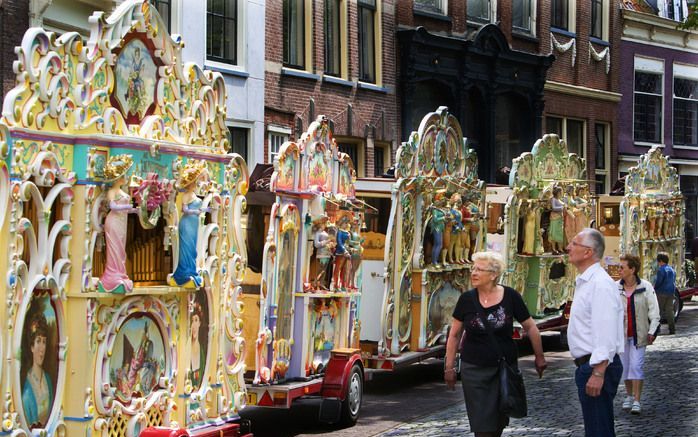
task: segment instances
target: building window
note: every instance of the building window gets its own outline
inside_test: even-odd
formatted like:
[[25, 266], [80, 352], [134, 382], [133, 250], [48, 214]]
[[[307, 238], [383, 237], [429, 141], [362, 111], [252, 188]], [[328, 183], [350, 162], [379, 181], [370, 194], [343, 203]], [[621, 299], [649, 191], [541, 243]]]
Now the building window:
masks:
[[250, 129], [246, 128], [229, 126], [228, 128], [231, 136], [231, 152], [236, 153], [243, 157], [247, 163], [248, 160], [249, 140], [250, 134]]
[[206, 30], [207, 44], [207, 59], [232, 64], [237, 64], [237, 53], [238, 13], [237, 0], [208, 0], [207, 7], [207, 26]]
[[341, 63], [342, 43], [340, 25], [340, 0], [325, 0], [324, 9], [324, 13], [325, 25], [324, 29], [325, 33], [325, 73], [337, 77], [341, 76]]
[[603, 5], [604, 1], [602, 0], [591, 0], [591, 36], [596, 38], [603, 39], [603, 30], [604, 22]]
[[492, 14], [491, 16], [492, 9], [491, 0], [467, 0], [467, 4], [466, 8], [467, 16], [468, 20], [479, 21], [484, 21], [488, 22], [491, 21]]
[[445, 15], [447, 15], [447, 0], [414, 0], [414, 9], [416, 10], [430, 12]]
[[385, 161], [386, 147], [382, 146], [377, 146], [377, 144], [374, 148], [374, 177], [381, 177], [386, 170]]
[[305, 69], [305, 9], [304, 0], [284, 0], [283, 5], [283, 64], [294, 68]]
[[267, 127], [268, 135], [268, 141], [269, 159], [269, 163], [273, 163], [276, 156], [279, 152], [282, 145], [289, 140], [291, 132], [291, 128], [280, 127], [271, 125]]
[[634, 140], [638, 142], [642, 142], [661, 143], [662, 110], [662, 74], [640, 71], [635, 70], [634, 98]]
[[552, 0], [551, 5], [551, 27], [565, 30], [569, 30], [569, 7], [568, 0]]
[[335, 138], [337, 142], [339, 151], [347, 154], [351, 158], [358, 177], [365, 177], [366, 175], [364, 163], [364, 149], [365, 145], [360, 139], [348, 137], [346, 138]]
[[581, 157], [585, 157], [585, 123], [583, 120], [579, 120], [556, 117], [546, 117], [546, 131], [549, 133], [556, 133], [560, 138], [566, 142], [569, 153], [575, 153]]
[[526, 33], [533, 33], [533, 26], [535, 14], [535, 2], [532, 0], [513, 0], [512, 9], [512, 25], [514, 30]]
[[698, 80], [674, 77], [673, 122], [673, 141], [675, 145], [681, 145], [698, 146]]
[[358, 6], [359, 28], [359, 80], [365, 82], [376, 83], [376, 34], [375, 30], [376, 24], [376, 0], [358, 0]]
[[162, 19], [166, 25], [168, 32], [171, 32], [171, 0], [148, 0], [157, 10]]
[[610, 171], [608, 167], [610, 163], [610, 135], [610, 129], [608, 124], [602, 123], [595, 123], [595, 158], [596, 193], [600, 194], [607, 193], [610, 187]]

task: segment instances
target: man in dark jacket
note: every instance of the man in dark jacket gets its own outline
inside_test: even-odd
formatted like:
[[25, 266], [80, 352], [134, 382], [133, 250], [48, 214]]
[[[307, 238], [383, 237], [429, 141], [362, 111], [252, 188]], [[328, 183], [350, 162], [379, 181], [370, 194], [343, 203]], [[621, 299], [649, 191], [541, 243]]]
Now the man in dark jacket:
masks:
[[668, 265], [668, 255], [663, 252], [659, 252], [656, 258], [658, 264], [658, 268], [654, 286], [659, 305], [661, 317], [666, 320], [669, 327], [669, 334], [675, 334], [674, 307], [674, 299], [676, 274], [673, 268]]

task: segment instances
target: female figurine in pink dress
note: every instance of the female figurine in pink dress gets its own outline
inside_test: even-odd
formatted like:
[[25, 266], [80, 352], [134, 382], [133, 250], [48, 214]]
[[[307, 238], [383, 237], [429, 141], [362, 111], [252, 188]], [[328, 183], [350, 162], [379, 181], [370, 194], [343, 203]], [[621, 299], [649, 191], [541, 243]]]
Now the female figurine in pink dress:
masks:
[[106, 194], [109, 209], [104, 226], [104, 231], [106, 246], [106, 262], [104, 271], [98, 283], [99, 291], [121, 294], [129, 292], [133, 289], [133, 283], [129, 278], [126, 271], [126, 265], [127, 214], [138, 211], [132, 206], [130, 195], [122, 189], [127, 180], [126, 174], [134, 162], [130, 155], [118, 155], [109, 158], [104, 170], [105, 180], [113, 182]]

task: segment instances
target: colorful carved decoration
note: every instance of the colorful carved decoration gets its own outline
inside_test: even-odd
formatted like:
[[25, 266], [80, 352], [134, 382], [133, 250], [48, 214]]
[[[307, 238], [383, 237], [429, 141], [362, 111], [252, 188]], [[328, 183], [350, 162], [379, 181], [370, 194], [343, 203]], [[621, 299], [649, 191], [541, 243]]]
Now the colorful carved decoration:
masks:
[[546, 134], [534, 144], [533, 149], [514, 159], [509, 184], [513, 192], [507, 201], [504, 224], [506, 247], [505, 255], [509, 270], [504, 276], [504, 282], [522, 293], [529, 310], [534, 317], [557, 317], [566, 303], [572, 299], [575, 273], [573, 266], [568, 263], [565, 249], [571, 238], [584, 228], [589, 226], [592, 203], [586, 178], [586, 165], [584, 160], [575, 154], [568, 152], [566, 143], [554, 134]]
[[386, 281], [381, 328], [382, 336], [378, 349], [378, 356], [398, 355], [406, 350], [416, 350], [446, 342], [444, 335], [451, 321], [443, 315], [454, 309], [454, 294], [467, 290], [470, 275], [468, 260], [472, 253], [485, 248], [485, 183], [477, 179], [477, 158], [473, 150], [467, 149], [458, 120], [448, 113], [447, 107], [441, 107], [435, 112], [429, 113], [423, 118], [418, 131], [411, 134], [408, 140], [401, 145], [396, 154], [396, 181], [392, 195], [392, 206], [385, 247]]
[[[246, 401], [245, 370], [245, 344], [242, 334], [241, 283], [247, 260], [241, 224], [249, 175], [243, 158], [229, 152], [225, 84], [221, 75], [181, 61], [183, 42], [170, 36], [156, 10], [147, 0], [122, 1], [110, 17], [98, 11], [90, 17], [91, 31], [86, 43], [75, 31], [59, 36], [39, 28], [28, 29], [16, 54], [16, 86], [6, 94], [0, 124], [0, 206], [0, 243], [7, 251], [0, 259], [0, 295], [6, 303], [5, 332], [0, 351], [17, 350], [1, 367], [4, 399], [2, 433], [9, 435], [136, 437], [145, 426], [200, 427], [235, 420]], [[196, 288], [168, 285], [167, 275], [180, 265], [189, 267], [186, 275]], [[180, 215], [197, 207], [201, 213], [192, 224]], [[200, 181], [196, 190], [179, 193], [173, 185], [191, 190], [188, 178]], [[180, 252], [192, 255], [183, 263]]]
[[351, 159], [339, 151], [325, 116], [319, 116], [297, 142], [287, 142], [281, 146], [270, 186], [278, 198], [271, 208], [271, 219], [264, 250], [262, 267], [260, 324], [256, 341], [255, 378], [248, 390], [263, 392], [264, 387], [257, 384], [275, 384], [293, 378], [322, 374], [333, 349], [350, 347], [359, 329], [356, 311], [359, 294], [357, 285], [361, 280], [362, 237], [360, 231], [362, 209], [354, 198], [355, 173]]
[[676, 285], [680, 287], [685, 284], [684, 260], [685, 228], [685, 202], [680, 190], [678, 174], [675, 168], [669, 164], [668, 159], [662, 152], [661, 148], [655, 146], [647, 153], [641, 156], [637, 166], [631, 168], [626, 179], [625, 194], [620, 206], [621, 252], [641, 256], [641, 277], [652, 282], [656, 273], [656, 256], [658, 252], [665, 252], [669, 257], [669, 263], [677, 272]]

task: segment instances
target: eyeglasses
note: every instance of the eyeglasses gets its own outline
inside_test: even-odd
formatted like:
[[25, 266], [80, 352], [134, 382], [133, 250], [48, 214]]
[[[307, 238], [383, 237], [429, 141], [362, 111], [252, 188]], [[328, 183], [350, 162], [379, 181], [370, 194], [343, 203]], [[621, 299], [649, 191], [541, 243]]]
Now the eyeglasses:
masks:
[[473, 273], [490, 272], [494, 274], [495, 270], [489, 269], [482, 269], [478, 267], [473, 267], [471, 270], [472, 274]]
[[588, 249], [592, 249], [592, 247], [587, 245], [582, 244], [575, 241], [571, 241], [570, 243], [575, 246], [583, 247]]

